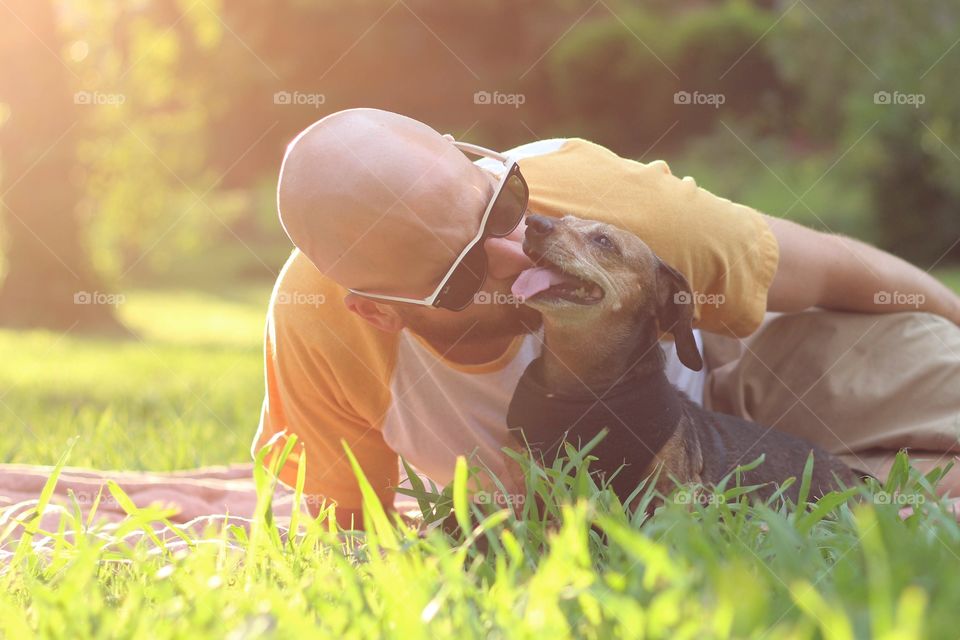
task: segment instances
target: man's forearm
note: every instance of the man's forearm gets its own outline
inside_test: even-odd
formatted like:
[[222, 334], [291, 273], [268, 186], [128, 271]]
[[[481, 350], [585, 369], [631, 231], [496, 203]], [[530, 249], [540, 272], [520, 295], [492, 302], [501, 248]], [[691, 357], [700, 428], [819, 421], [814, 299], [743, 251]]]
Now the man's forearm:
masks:
[[951, 290], [924, 271], [895, 256], [859, 241], [847, 237], [819, 232], [787, 220], [764, 216], [778, 243], [780, 256], [776, 273], [768, 292], [768, 311], [796, 312], [815, 306], [836, 310], [872, 313], [884, 313], [896, 311], [925, 311], [938, 314], [960, 325], [960, 298]]
[[926, 272], [893, 255], [851, 238], [840, 236], [830, 236], [838, 246], [837, 250], [846, 253], [849, 258], [847, 268], [838, 270], [839, 278], [824, 289], [824, 294], [819, 306], [830, 309], [877, 313], [897, 311], [925, 311], [943, 316], [960, 325], [960, 298], [950, 289]]

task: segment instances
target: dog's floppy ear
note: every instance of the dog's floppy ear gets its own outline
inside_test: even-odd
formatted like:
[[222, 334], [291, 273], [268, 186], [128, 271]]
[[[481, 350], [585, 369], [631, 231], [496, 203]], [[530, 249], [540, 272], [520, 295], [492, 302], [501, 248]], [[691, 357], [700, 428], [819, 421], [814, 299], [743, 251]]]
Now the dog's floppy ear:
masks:
[[661, 331], [669, 332], [673, 335], [677, 354], [681, 362], [690, 369], [697, 371], [701, 370], [703, 366], [702, 358], [697, 347], [692, 328], [694, 312], [694, 301], [691, 289], [685, 277], [679, 272], [658, 258], [656, 277], [657, 281], [657, 320]]

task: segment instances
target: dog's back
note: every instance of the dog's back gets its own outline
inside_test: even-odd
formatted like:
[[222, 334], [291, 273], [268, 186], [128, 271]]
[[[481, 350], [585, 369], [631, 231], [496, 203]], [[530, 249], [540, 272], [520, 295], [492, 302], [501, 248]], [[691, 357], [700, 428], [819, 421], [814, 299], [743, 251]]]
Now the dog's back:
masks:
[[814, 457], [809, 498], [818, 498], [830, 491], [840, 489], [837, 479], [846, 487], [852, 486], [858, 481], [852, 471], [838, 459], [814, 444], [782, 432], [736, 417], [706, 410], [685, 398], [685, 413], [700, 443], [703, 459], [702, 480], [707, 484], [715, 484], [739, 466], [748, 465], [762, 454], [765, 460], [754, 468], [741, 474], [741, 486], [764, 484], [757, 492], [760, 497], [768, 497], [788, 478], [793, 477], [797, 480], [784, 494], [794, 502], [798, 499], [800, 484], [808, 456], [812, 452]]
[[517, 440], [524, 441], [549, 464], [560, 452], [563, 438], [577, 446], [583, 446], [605, 428], [609, 431], [590, 453], [599, 459], [593, 468], [612, 481], [613, 491], [624, 501], [651, 474], [658, 473], [657, 489], [665, 494], [673, 488], [675, 482], [715, 485], [739, 466], [747, 465], [763, 454], [764, 462], [741, 475], [741, 485], [764, 485], [756, 491], [758, 497], [767, 498], [791, 476], [797, 480], [784, 494], [794, 502], [798, 500], [800, 483], [809, 453], [815, 455], [809, 498], [816, 498], [843, 485], [852, 486], [856, 481], [854, 474], [837, 458], [809, 442], [739, 418], [703, 409], [674, 387], [663, 374], [658, 361], [653, 371], [640, 377], [629, 375], [599, 395], [568, 396], [550, 391], [540, 381], [540, 361], [534, 361], [520, 378], [508, 411], [507, 422], [511, 432], [524, 434]]

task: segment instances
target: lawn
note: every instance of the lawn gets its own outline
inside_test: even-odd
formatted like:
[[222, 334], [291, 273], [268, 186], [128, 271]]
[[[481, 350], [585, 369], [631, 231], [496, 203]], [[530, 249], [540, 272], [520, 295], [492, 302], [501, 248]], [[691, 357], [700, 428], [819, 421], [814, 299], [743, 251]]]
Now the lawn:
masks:
[[16, 333], [0, 330], [0, 423], [6, 433], [15, 432], [18, 437], [0, 439], [0, 462], [55, 464], [69, 436], [80, 435], [69, 465], [115, 468], [167, 470], [249, 460], [249, 447], [259, 419], [258, 410], [263, 399], [262, 336], [269, 285], [231, 291], [224, 295], [184, 291], [131, 291], [117, 311], [138, 337], [119, 342], [37, 331]]
[[[290, 636], [432, 638], [436, 637], [905, 638], [955, 638], [960, 624], [960, 527], [924, 479], [905, 468], [884, 487], [873, 487], [856, 501], [836, 494], [803, 509], [740, 503], [736, 488], [712, 494], [703, 506], [675, 496], [649, 521], [630, 520], [606, 492], [595, 488], [582, 470], [571, 480], [552, 473], [530, 479], [527, 509], [535, 492], [546, 501], [546, 512], [519, 519], [490, 505], [475, 506], [471, 527], [486, 518], [469, 537], [432, 532], [420, 538], [412, 529], [388, 522], [370, 502], [366, 519], [377, 524], [366, 534], [336, 534], [328, 518], [304, 521], [305, 533], [287, 542], [265, 514], [247, 538], [237, 532], [235, 547], [205, 543], [189, 553], [149, 554], [143, 547], [103, 549], [105, 542], [91, 535], [72, 545], [64, 539], [51, 559], [21, 548], [21, 555], [0, 570], [0, 637], [219, 637]], [[268, 285], [212, 295], [186, 291], [131, 291], [119, 312], [140, 338], [119, 343], [40, 332], [0, 332], [0, 416], [2, 461], [54, 464], [79, 435], [65, 464], [103, 468], [172, 469], [247, 460], [262, 398], [261, 336]], [[461, 480], [446, 495], [463, 519], [469, 511]], [[937, 274], [960, 290], [960, 270]], [[903, 504], [917, 504], [916, 513], [905, 520], [897, 514]], [[132, 519], [141, 525], [162, 515], [143, 511]]]
[[953, 267], [955, 268], [944, 268], [933, 272], [936, 277], [949, 286], [955, 291], [960, 292], [960, 268]]

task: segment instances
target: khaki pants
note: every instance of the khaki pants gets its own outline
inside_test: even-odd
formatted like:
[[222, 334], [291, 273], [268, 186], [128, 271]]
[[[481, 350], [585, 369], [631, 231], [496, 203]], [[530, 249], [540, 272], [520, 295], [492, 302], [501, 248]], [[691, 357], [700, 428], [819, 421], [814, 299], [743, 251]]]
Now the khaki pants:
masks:
[[[813, 310], [792, 314], [768, 314], [759, 330], [742, 340], [704, 333], [704, 354], [709, 370], [703, 402], [710, 409], [742, 417], [809, 440], [837, 455], [851, 467], [885, 479], [898, 449], [908, 448], [913, 465], [922, 470], [944, 465], [960, 453], [960, 327], [943, 318], [927, 313], [866, 314]], [[960, 496], [960, 463], [943, 482], [940, 489]]]

